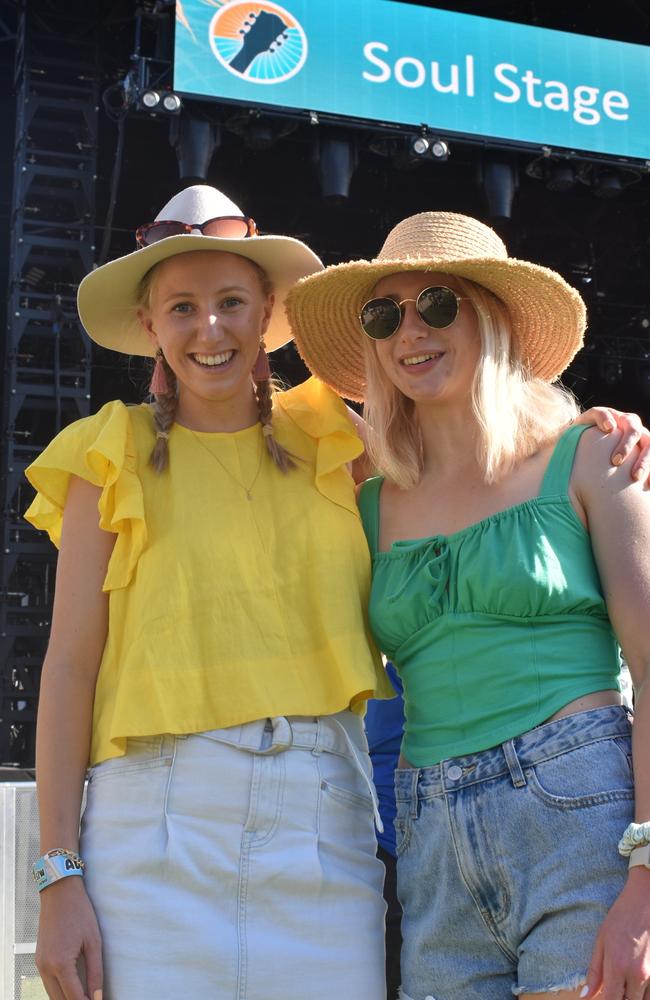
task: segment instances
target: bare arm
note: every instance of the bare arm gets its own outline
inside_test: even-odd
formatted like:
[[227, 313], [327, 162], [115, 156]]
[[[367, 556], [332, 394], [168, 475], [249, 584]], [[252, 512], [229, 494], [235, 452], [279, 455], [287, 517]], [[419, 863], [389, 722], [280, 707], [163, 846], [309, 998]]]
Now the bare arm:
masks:
[[[36, 764], [42, 853], [58, 847], [78, 851], [79, 820], [85, 772], [88, 763], [95, 684], [106, 637], [108, 618], [108, 597], [101, 590], [116, 536], [99, 528], [97, 505], [101, 490], [73, 476], [70, 485], [63, 522], [61, 547], [58, 561], [52, 630], [42, 674], [37, 731]], [[79, 877], [67, 877], [42, 890], [37, 963], [50, 997], [78, 1000], [86, 996], [76, 971], [77, 957], [84, 952], [90, 997], [101, 985], [101, 947], [95, 917]]]
[[[579, 447], [572, 484], [578, 501], [585, 511], [610, 618], [629, 666], [636, 692], [636, 707], [633, 731], [633, 754], [635, 778], [635, 805], [637, 822], [650, 821], [650, 619], [650, 488], [631, 479], [634, 455], [617, 467], [610, 466], [611, 446], [607, 438], [594, 429], [584, 435]], [[602, 1000], [618, 1000], [624, 995], [631, 1000], [641, 1000], [650, 981], [650, 870], [638, 867], [630, 870], [626, 885], [602, 926], [595, 948], [588, 982], [592, 996], [600, 986]]]

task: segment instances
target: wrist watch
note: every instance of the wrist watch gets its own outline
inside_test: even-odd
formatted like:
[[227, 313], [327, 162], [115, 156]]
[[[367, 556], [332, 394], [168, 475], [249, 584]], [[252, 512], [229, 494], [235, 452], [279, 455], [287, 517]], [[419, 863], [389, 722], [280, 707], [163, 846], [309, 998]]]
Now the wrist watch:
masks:
[[650, 869], [650, 845], [645, 845], [634, 848], [631, 852], [629, 858], [629, 868], [636, 866], [642, 866]]

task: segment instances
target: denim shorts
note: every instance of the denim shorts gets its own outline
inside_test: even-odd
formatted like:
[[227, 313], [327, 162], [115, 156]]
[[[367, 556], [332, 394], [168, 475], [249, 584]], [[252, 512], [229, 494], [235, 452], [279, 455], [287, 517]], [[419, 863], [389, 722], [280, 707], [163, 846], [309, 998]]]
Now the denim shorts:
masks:
[[626, 882], [627, 862], [617, 854], [617, 841], [634, 814], [630, 716], [624, 707], [612, 706], [579, 713], [545, 724], [489, 750], [444, 761], [432, 767], [396, 771], [398, 878], [398, 894], [403, 907], [402, 1000], [504, 1000], [514, 994], [576, 989], [585, 979], [599, 926]]
[[97, 914], [103, 941], [104, 1000], [179, 1000], [184, 997], [226, 1000], [380, 1000], [385, 999], [383, 866], [377, 858], [369, 761], [361, 719], [347, 711], [320, 718], [279, 717], [188, 736], [166, 735], [128, 740], [126, 755], [91, 768], [80, 848], [87, 865], [85, 884]]

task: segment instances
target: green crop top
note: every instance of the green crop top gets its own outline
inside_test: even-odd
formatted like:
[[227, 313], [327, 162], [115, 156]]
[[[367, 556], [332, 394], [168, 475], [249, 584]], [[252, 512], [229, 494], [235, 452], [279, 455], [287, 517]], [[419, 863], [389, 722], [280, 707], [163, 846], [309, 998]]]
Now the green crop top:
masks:
[[545, 474], [539, 496], [506, 509], [450, 535], [395, 542], [388, 552], [377, 552], [381, 477], [365, 482], [358, 500], [374, 564], [370, 603], [370, 625], [378, 645], [397, 668], [403, 680], [406, 718], [403, 754], [415, 766], [429, 766], [444, 759], [489, 748], [539, 725], [571, 700], [597, 690], [619, 689], [620, 653], [607, 613], [589, 538], [569, 499], [568, 486], [576, 448], [584, 426], [572, 426], [558, 440]]

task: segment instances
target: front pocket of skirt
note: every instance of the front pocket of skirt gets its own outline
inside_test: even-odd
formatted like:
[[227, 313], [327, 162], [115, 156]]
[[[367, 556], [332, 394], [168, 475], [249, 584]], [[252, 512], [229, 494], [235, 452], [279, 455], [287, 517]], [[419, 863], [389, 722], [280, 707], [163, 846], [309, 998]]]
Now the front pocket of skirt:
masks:
[[321, 779], [321, 789], [334, 799], [352, 808], [362, 809], [364, 812], [373, 811], [373, 805], [371, 797], [354, 791], [350, 789], [335, 785], [325, 779]]

